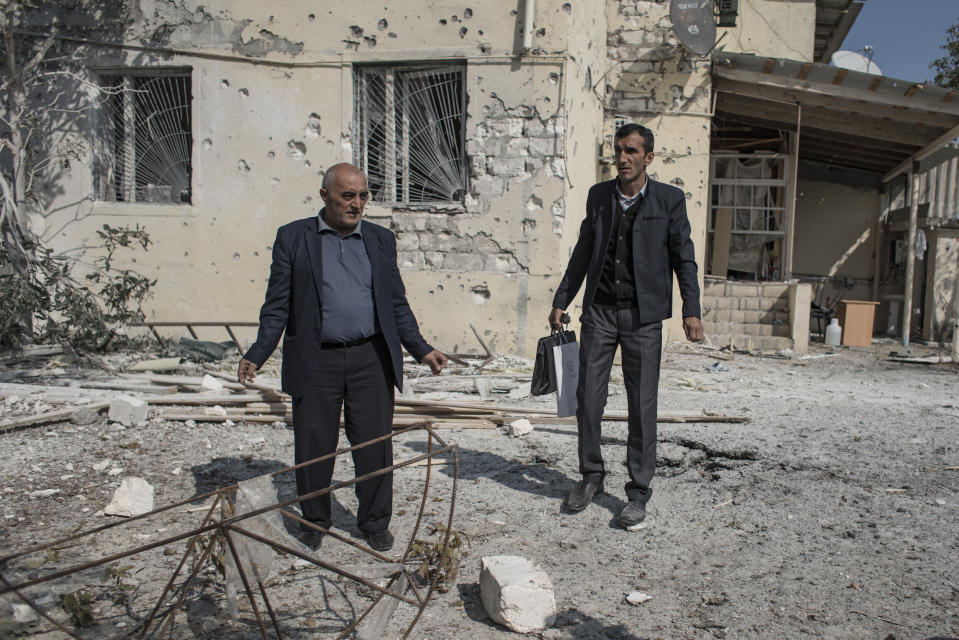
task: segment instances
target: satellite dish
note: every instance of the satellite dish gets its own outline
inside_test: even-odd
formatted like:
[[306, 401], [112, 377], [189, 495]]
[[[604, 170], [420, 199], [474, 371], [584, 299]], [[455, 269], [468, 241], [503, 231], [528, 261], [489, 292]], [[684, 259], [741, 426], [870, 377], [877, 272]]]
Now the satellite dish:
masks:
[[835, 52], [831, 58], [831, 64], [836, 67], [877, 75], [884, 75], [879, 67], [867, 57], [853, 51], [843, 50]]
[[715, 19], [713, 11], [714, 0], [671, 0], [670, 15], [674, 30], [682, 44], [691, 51], [701, 56], [710, 52], [715, 45], [716, 31]]

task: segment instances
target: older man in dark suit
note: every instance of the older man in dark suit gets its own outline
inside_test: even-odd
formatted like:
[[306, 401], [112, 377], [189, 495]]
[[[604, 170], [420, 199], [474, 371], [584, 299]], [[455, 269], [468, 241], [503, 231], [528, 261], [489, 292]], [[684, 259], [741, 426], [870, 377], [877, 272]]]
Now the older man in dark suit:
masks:
[[[354, 446], [391, 433], [395, 387], [402, 389], [402, 346], [437, 375], [447, 363], [447, 357], [426, 343], [409, 306], [396, 261], [396, 240], [391, 231], [361, 219], [369, 194], [366, 177], [357, 167], [342, 162], [327, 169], [320, 193], [325, 205], [318, 215], [281, 226], [274, 241], [272, 267], [256, 340], [238, 365], [238, 381], [249, 381], [274, 351], [283, 332], [282, 389], [292, 396], [296, 464], [335, 452], [342, 408], [346, 433]], [[391, 548], [394, 540], [388, 528], [392, 512], [392, 474], [383, 474], [356, 484], [358, 502], [357, 523], [371, 547], [382, 552]], [[388, 439], [356, 450], [352, 455], [358, 477], [392, 465], [392, 442]], [[330, 486], [333, 470], [333, 459], [296, 470], [298, 493], [302, 496]], [[324, 529], [331, 527], [331, 498], [327, 494], [302, 501], [303, 518]]]
[[683, 192], [678, 188], [649, 179], [645, 169], [654, 159], [653, 133], [644, 127], [631, 122], [617, 129], [613, 139], [618, 178], [592, 186], [587, 197], [586, 215], [563, 278], [555, 294], [549, 320], [551, 327], [560, 327], [560, 317], [586, 279], [582, 308], [577, 420], [580, 481], [567, 498], [566, 507], [571, 513], [585, 509], [596, 495], [602, 493], [605, 468], [601, 450], [601, 420], [607, 399], [609, 378], [616, 348], [620, 345], [628, 406], [627, 466], [630, 480], [625, 487], [628, 501], [618, 515], [617, 524], [630, 530], [646, 518], [646, 505], [653, 491], [649, 486], [655, 472], [657, 403], [663, 320], [671, 316], [672, 274], [676, 274], [683, 300], [683, 326], [688, 340], [697, 341], [703, 339], [697, 270]]

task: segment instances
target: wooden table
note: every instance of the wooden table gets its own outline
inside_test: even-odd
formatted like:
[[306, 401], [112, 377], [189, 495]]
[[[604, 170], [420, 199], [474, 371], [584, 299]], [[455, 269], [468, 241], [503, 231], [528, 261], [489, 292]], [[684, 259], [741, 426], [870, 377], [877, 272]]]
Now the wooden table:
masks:
[[871, 301], [842, 300], [838, 309], [838, 320], [843, 329], [842, 336], [842, 344], [848, 346], [870, 346], [873, 333], [875, 310], [880, 303]]

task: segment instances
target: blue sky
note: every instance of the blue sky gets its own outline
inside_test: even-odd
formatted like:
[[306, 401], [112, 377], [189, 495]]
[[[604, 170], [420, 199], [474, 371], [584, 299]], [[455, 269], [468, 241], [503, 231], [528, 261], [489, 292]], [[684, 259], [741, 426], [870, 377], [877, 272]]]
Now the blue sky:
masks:
[[918, 81], [931, 80], [935, 74], [929, 65], [944, 54], [940, 47], [945, 41], [947, 28], [959, 21], [959, 0], [913, 0], [907, 3], [900, 0], [866, 0], [863, 8], [841, 48], [860, 52], [865, 45], [871, 45], [874, 49], [873, 60], [886, 76], [907, 80]]

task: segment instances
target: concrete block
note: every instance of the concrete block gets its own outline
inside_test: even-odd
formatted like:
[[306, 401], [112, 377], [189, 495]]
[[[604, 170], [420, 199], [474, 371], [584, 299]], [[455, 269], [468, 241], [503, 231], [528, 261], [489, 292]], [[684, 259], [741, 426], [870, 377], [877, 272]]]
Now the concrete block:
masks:
[[729, 317], [729, 321], [740, 325], [745, 322], [745, 316], [746, 312], [738, 309], [728, 309]]
[[742, 328], [742, 333], [747, 336], [758, 336], [762, 335], [760, 330], [763, 325], [753, 324], [744, 324]]
[[143, 514], [153, 510], [154, 500], [154, 488], [145, 480], [138, 477], [125, 477], [114, 493], [110, 503], [104, 509], [105, 515], [114, 515], [130, 517]]
[[528, 419], [522, 418], [509, 423], [507, 430], [508, 435], [512, 437], [518, 437], [526, 435], [532, 432], [534, 428]]
[[508, 140], [506, 147], [506, 157], [524, 157], [530, 154], [529, 148], [531, 143], [530, 139], [523, 137]]
[[728, 309], [738, 309], [738, 299], [728, 297], [718, 298], [719, 308]]
[[554, 137], [552, 138], [533, 138], [529, 139], [528, 150], [531, 155], [550, 156], [558, 155], [561, 150], [560, 141]]
[[720, 297], [725, 295], [725, 282], [713, 282], [707, 281], [704, 286], [703, 292], [704, 298], [707, 296], [711, 296]]
[[468, 254], [450, 253], [445, 256], [443, 263], [445, 270], [462, 271], [480, 271], [484, 269], [484, 256], [476, 254]]
[[420, 247], [420, 239], [417, 233], [404, 232], [396, 233], [396, 243], [397, 251], [409, 251], [418, 250]]
[[522, 157], [509, 158], [495, 157], [490, 158], [489, 168], [490, 172], [497, 176], [510, 177], [519, 177], [525, 175], [525, 159]]
[[756, 325], [750, 325], [758, 328], [758, 335], [765, 336], [773, 336], [775, 328], [771, 325], [765, 324], [758, 324]]
[[127, 395], [120, 395], [112, 400], [109, 409], [109, 419], [115, 422], [128, 426], [140, 425], [146, 422], [149, 406], [147, 402], [139, 398]]
[[762, 349], [766, 351], [780, 351], [786, 349], [791, 349], [796, 352], [794, 342], [788, 338], [769, 336], [762, 338]]
[[758, 310], [762, 309], [762, 299], [758, 297], [745, 297], [741, 299], [742, 304], [741, 308], [748, 310]]
[[777, 298], [787, 294], [789, 289], [789, 285], [784, 283], [778, 283], [774, 284], [766, 284], [762, 285], [762, 296], [767, 297]]
[[763, 311], [745, 311], [741, 313], [743, 313], [744, 319], [744, 323], [753, 324], [760, 324], [762, 320], [763, 315]]
[[510, 118], [505, 120], [493, 121], [487, 121], [486, 126], [491, 134], [496, 135], [521, 138], [523, 135], [525, 120], [518, 118]]
[[778, 325], [773, 325], [773, 336], [778, 337], [784, 337], [788, 338], [790, 334], [790, 328], [788, 324], [780, 324]]
[[731, 336], [728, 334], [714, 334], [707, 332], [707, 336], [709, 343], [715, 346], [720, 347], [725, 347], [730, 345], [732, 340]]
[[489, 556], [482, 559], [480, 586], [482, 602], [491, 619], [517, 633], [533, 633], [541, 631], [553, 623], [556, 613], [556, 605], [551, 580], [544, 571], [525, 558], [514, 556]]
[[757, 295], [757, 289], [756, 285], [738, 283], [734, 284], [727, 283], [726, 288], [726, 295], [733, 297], [749, 297]]

